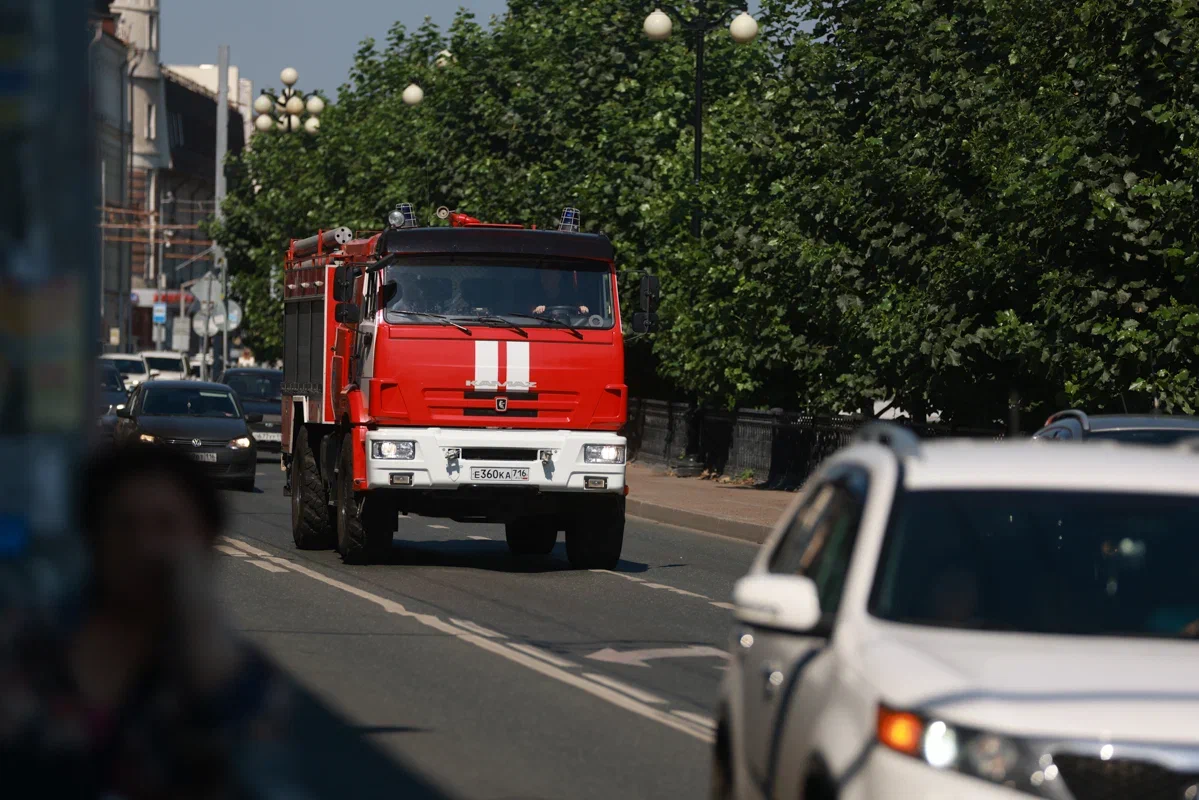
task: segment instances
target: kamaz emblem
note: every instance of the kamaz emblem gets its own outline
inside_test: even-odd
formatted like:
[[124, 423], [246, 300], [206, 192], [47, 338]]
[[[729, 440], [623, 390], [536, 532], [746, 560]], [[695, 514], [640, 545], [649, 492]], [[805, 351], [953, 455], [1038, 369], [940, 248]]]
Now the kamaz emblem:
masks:
[[504, 397], [497, 397], [495, 401], [495, 408], [498, 413], [505, 413], [508, 409], [508, 398]]

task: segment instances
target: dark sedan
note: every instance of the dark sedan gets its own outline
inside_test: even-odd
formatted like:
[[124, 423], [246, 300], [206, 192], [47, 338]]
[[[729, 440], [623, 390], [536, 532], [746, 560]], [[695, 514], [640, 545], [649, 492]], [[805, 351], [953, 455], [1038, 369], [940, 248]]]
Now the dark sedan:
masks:
[[238, 368], [226, 370], [220, 381], [234, 390], [246, 411], [262, 414], [262, 421], [251, 426], [252, 434], [260, 451], [280, 452], [282, 443], [281, 415], [282, 407], [282, 371], [264, 368]]
[[248, 425], [261, 422], [261, 415], [246, 411], [229, 387], [221, 384], [192, 381], [151, 381], [136, 388], [125, 408], [117, 410], [118, 421], [114, 438], [117, 443], [149, 443], [178, 448], [186, 455], [207, 467], [213, 478], [247, 491], [253, 490], [257, 467], [257, 449]]
[[103, 438], [111, 438], [117, 422], [116, 411], [118, 406], [126, 405], [129, 395], [125, 388], [124, 379], [116, 365], [111, 361], [98, 361], [97, 365], [98, 379], [98, 421], [97, 425]]

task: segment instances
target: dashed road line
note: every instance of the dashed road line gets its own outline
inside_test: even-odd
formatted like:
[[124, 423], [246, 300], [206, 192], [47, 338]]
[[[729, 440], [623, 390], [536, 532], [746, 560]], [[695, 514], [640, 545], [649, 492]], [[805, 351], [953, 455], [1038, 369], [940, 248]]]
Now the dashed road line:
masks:
[[734, 610], [735, 606], [730, 603], [711, 600], [708, 596], [664, 584], [653, 582], [648, 582], [642, 578], [610, 570], [594, 569], [590, 572], [616, 576], [632, 582], [638, 583], [647, 588], [665, 591], [682, 596], [708, 601], [711, 606], [726, 610]]
[[491, 537], [481, 536], [476, 536], [473, 535], [466, 537], [471, 540], [482, 541], [491, 541]]
[[504, 639], [508, 638], [501, 634], [470, 621], [466, 620], [451, 618], [450, 623], [459, 627], [472, 632], [476, 634], [487, 638]]
[[216, 550], [225, 554], [226, 555], [234, 557], [246, 557], [246, 553], [240, 550], [224, 545], [218, 545], [214, 545]]
[[643, 585], [648, 588], [668, 591], [672, 593], [704, 600], [710, 600], [707, 596], [663, 584], [655, 583], [644, 583]]
[[672, 710], [671, 713], [679, 717], [703, 726], [709, 729], [714, 730], [716, 726], [715, 720], [702, 714], [678, 710]]
[[531, 645], [521, 643], [511, 642], [508, 646], [521, 652], [544, 661], [555, 666], [565, 669], [577, 668], [580, 665]]
[[633, 582], [644, 583], [644, 579], [610, 570], [598, 569], [594, 569], [590, 572], [613, 575]]
[[735, 610], [735, 606], [733, 604], [725, 602], [719, 602], [713, 601], [709, 604], [722, 609], [729, 610]]
[[[623, 690], [617, 690], [606, 684], [612, 680], [597, 681], [594, 674], [578, 675], [545, 658], [546, 653], [530, 654], [528, 646], [516, 647], [514, 643], [482, 635], [460, 626], [465, 621], [457, 620], [455, 625], [434, 615], [412, 612], [402, 604], [331, 577], [301, 564], [277, 557], [239, 539], [223, 536], [224, 542], [277, 567], [286, 564], [286, 569], [367, 601], [389, 613], [408, 618], [479, 648], [486, 650], [557, 681], [581, 690], [597, 698], [709, 744], [715, 740], [712, 729], [684, 716], [675, 714], [626, 693], [628, 689], [641, 690], [622, 685]], [[470, 623], [476, 630], [482, 627]]]
[[247, 559], [246, 563], [252, 564], [268, 572], [277, 573], [284, 572], [288, 572], [287, 568], [278, 565], [264, 560], [252, 559]]
[[431, 529], [442, 530], [449, 530], [448, 526], [446, 526], [435, 524], [428, 524], [427, 527]]
[[604, 675], [592, 673], [585, 673], [583, 677], [604, 685], [621, 692], [641, 702], [653, 705], [660, 705], [665, 704], [665, 700], [650, 693], [613, 678]]

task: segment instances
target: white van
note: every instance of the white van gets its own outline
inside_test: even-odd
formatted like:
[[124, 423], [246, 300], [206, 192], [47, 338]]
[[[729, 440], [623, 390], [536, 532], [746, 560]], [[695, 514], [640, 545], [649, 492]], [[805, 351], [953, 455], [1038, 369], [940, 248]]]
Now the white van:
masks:
[[114, 362], [120, 372], [125, 383], [126, 389], [130, 391], [141, 383], [159, 376], [152, 374], [151, 368], [141, 354], [110, 353], [99, 356], [101, 360]]
[[152, 372], [157, 373], [156, 377], [163, 380], [185, 380], [191, 378], [187, 355], [172, 351], [144, 351], [140, 354]]

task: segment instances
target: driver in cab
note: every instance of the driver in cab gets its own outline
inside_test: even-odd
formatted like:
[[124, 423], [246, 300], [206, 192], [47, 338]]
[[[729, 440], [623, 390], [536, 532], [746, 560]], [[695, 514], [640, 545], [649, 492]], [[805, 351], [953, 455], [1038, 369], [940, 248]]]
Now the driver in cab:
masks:
[[545, 269], [540, 272], [540, 280], [544, 295], [543, 302], [532, 309], [533, 314], [541, 315], [555, 308], [570, 309], [584, 315], [588, 314], [590, 310], [587, 306], [581, 303], [577, 286], [571, 285], [564, 288], [562, 279], [563, 271], [554, 269]]

